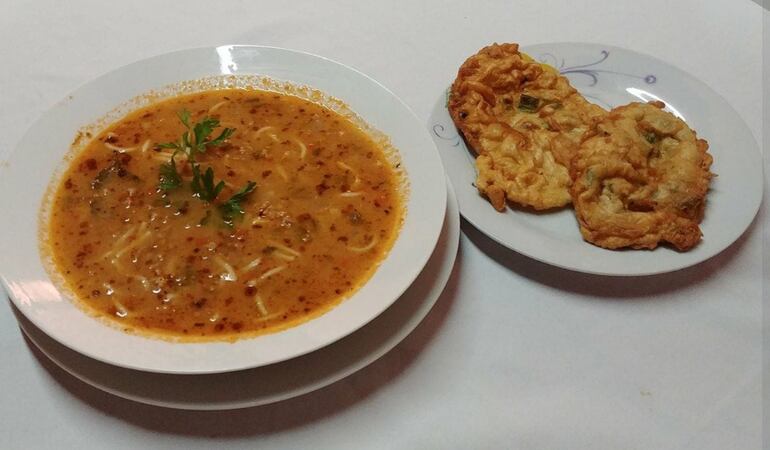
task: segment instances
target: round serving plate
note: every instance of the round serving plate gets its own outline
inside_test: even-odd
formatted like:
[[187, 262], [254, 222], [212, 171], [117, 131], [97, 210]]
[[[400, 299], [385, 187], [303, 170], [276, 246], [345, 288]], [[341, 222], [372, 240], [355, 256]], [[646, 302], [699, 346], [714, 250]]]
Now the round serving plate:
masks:
[[715, 160], [710, 170], [718, 175], [711, 182], [702, 229], [704, 240], [688, 252], [680, 252], [664, 245], [654, 250], [605, 250], [583, 241], [572, 208], [566, 208], [551, 212], [532, 213], [525, 210], [508, 209], [501, 213], [496, 211], [475, 187], [476, 173], [473, 153], [468, 149], [448, 113], [446, 93], [442, 93], [433, 110], [429, 124], [449, 177], [454, 182], [462, 216], [482, 232], [506, 247], [537, 260], [566, 269], [595, 274], [619, 276], [642, 276], [674, 271], [697, 264], [719, 253], [739, 238], [752, 222], [762, 201], [763, 189], [762, 156], [750, 130], [727, 101], [697, 78], [670, 64], [653, 57], [625, 49], [607, 45], [578, 43], [549, 43], [522, 47], [523, 52], [558, 69], [584, 97], [606, 109], [629, 103], [662, 100], [669, 111], [681, 118], [703, 138], [709, 142], [709, 151]]
[[95, 387], [121, 397], [144, 403], [172, 408], [196, 410], [216, 410], [240, 408], [267, 404], [294, 397], [319, 389], [362, 369], [382, 356], [404, 339], [425, 317], [438, 299], [450, 277], [458, 249], [460, 228], [458, 208], [454, 192], [449, 185], [446, 215], [438, 244], [424, 269], [413, 283], [396, 302], [366, 326], [340, 340], [314, 352], [283, 362], [252, 369], [221, 374], [193, 375], [160, 374], [125, 369], [89, 358], [62, 345], [48, 336], [22, 316], [18, 318], [22, 329], [32, 342], [51, 360], [70, 374]]
[[[133, 63], [88, 82], [58, 103], [35, 122], [0, 169], [0, 210], [13, 212], [0, 226], [0, 279], [19, 311], [39, 329], [58, 342], [91, 358], [122, 367], [153, 372], [185, 374], [217, 373], [257, 367], [290, 359], [321, 348], [357, 330], [389, 307], [413, 282], [433, 252], [443, 224], [446, 200], [445, 174], [435, 147], [423, 125], [403, 102], [376, 81], [350, 67], [319, 56], [278, 48], [254, 46], [223, 46], [178, 51]], [[322, 316], [283, 331], [234, 342], [181, 343], [129, 334], [83, 312], [69, 294], [52, 281], [45, 269], [39, 252], [38, 215], [50, 179], [63, 165], [63, 159], [80, 127], [92, 123], [115, 108], [143, 95], [184, 81], [219, 76], [230, 81], [256, 75], [298, 86], [306, 86], [342, 101], [369, 126], [387, 136], [396, 150], [409, 185], [405, 198], [406, 214], [400, 233], [391, 250], [369, 281], [348, 299]]]

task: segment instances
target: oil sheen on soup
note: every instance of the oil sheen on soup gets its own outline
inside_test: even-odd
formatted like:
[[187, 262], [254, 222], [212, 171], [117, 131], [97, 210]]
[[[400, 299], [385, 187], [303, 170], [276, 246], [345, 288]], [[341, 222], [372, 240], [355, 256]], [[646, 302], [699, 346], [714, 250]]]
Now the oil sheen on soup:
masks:
[[54, 194], [50, 209], [48, 245], [57, 272], [86, 308], [119, 323], [124, 329], [165, 336], [198, 339], [229, 339], [287, 328], [327, 311], [366, 282], [391, 247], [402, 222], [401, 176], [382, 146], [345, 117], [325, 107], [291, 95], [259, 90], [223, 89], [170, 98], [133, 112], [105, 129], [73, 158]]

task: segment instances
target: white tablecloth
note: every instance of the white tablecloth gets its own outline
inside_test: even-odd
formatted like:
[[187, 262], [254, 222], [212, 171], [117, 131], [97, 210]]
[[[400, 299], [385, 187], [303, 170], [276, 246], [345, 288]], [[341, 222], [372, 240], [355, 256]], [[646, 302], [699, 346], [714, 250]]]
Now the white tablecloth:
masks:
[[[762, 446], [762, 319], [763, 285], [769, 278], [763, 266], [763, 229], [765, 212], [736, 244], [712, 260], [691, 269], [651, 278], [605, 278], [572, 273], [541, 264], [500, 247], [465, 223], [456, 269], [445, 293], [424, 323], [398, 347], [370, 367], [321, 391], [274, 405], [231, 412], [183, 412], [141, 405], [108, 395], [75, 380], [34, 351], [24, 341], [8, 305], [0, 307], [0, 447], [18, 449], [69, 448], [325, 448], [334, 449], [405, 448], [644, 449], [756, 449]], [[732, 104], [762, 143], [762, 25], [768, 14], [750, 0], [628, 0], [441, 2], [437, 1], [367, 2], [144, 1], [114, 2], [45, 0], [37, 2], [5, 1], [0, 16], [0, 156], [9, 151], [36, 117], [78, 85], [126, 63], [180, 48], [238, 43], [275, 45], [317, 53], [359, 68], [396, 92], [425, 122], [438, 96], [466, 57], [488, 43], [515, 41], [525, 44], [565, 41], [599, 42], [629, 48], [667, 60], [706, 82]]]

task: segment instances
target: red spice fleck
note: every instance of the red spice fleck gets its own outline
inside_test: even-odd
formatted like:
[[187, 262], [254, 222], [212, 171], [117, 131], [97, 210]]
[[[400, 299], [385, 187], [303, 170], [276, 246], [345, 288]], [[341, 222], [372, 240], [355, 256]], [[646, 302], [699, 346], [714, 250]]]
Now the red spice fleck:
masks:
[[318, 194], [319, 195], [323, 195], [324, 192], [329, 189], [329, 186], [326, 185], [325, 181], [319, 184], [315, 187]]
[[97, 166], [97, 161], [93, 158], [89, 158], [82, 162], [79, 166], [79, 171], [83, 172], [96, 170]]
[[120, 163], [125, 165], [129, 163], [131, 161], [132, 157], [130, 154], [125, 153], [121, 153], [119, 157]]

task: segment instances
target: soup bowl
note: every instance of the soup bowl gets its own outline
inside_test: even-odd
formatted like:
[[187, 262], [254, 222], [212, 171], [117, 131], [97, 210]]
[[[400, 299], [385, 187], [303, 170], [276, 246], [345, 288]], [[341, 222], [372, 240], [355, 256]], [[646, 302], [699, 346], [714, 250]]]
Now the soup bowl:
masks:
[[[62, 344], [89, 357], [121, 367], [161, 373], [192, 374], [227, 372], [280, 362], [319, 349], [359, 329], [390, 306], [410, 286], [425, 265], [438, 240], [445, 214], [446, 194], [445, 176], [437, 150], [424, 126], [401, 100], [373, 79], [352, 68], [319, 56], [275, 47], [231, 45], [178, 51], [132, 63], [88, 82], [55, 105], [33, 124], [14, 150], [0, 166], [0, 209], [8, 213], [0, 235], [0, 281], [21, 313], [45, 333]], [[282, 331], [231, 341], [200, 342], [153, 338], [144, 334], [128, 333], [84, 311], [76, 298], [47, 272], [40, 245], [46, 234], [41, 206], [48, 200], [50, 182], [66, 165], [71, 143], [83, 126], [117, 118], [141, 105], [142, 100], [188, 80], [197, 80], [220, 76], [229, 87], [241, 87], [241, 80], [270, 80], [263, 88], [282, 83], [313, 89], [344, 103], [374, 134], [385, 135], [396, 152], [405, 176], [403, 223], [393, 246], [366, 283], [344, 301], [321, 316]]]

